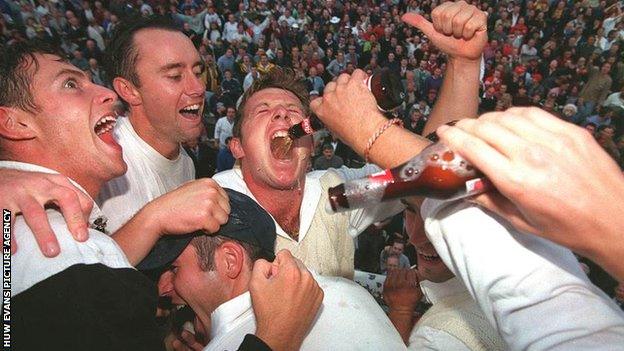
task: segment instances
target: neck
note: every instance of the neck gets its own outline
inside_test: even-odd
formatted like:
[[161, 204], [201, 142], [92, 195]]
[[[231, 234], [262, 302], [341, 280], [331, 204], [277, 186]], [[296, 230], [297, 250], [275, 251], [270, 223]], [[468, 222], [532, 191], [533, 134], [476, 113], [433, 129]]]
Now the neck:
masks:
[[180, 148], [180, 144], [177, 142], [173, 142], [164, 138], [160, 134], [152, 125], [147, 116], [142, 108], [131, 108], [129, 116], [129, 120], [138, 136], [163, 156], [171, 160], [176, 158], [179, 154]]
[[305, 184], [305, 173], [300, 182], [301, 186], [285, 190], [273, 188], [267, 185], [256, 182], [252, 180], [252, 176], [246, 172], [243, 165], [242, 169], [245, 182], [260, 205], [268, 211], [274, 218], [283, 230], [291, 236], [296, 239], [298, 235], [300, 220], [299, 216], [303, 195], [303, 191]]

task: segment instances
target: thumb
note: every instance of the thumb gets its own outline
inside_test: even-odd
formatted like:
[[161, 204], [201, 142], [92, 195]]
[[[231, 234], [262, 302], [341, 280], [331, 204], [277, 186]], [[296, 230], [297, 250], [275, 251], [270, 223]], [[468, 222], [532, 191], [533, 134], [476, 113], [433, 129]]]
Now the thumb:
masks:
[[272, 274], [272, 264], [267, 261], [263, 259], [258, 259], [254, 264], [252, 272], [252, 280], [260, 282], [269, 278]]
[[321, 107], [323, 99], [323, 97], [319, 97], [311, 101], [310, 100], [309, 106], [312, 112], [318, 116], [320, 115]]
[[423, 32], [427, 37], [431, 38], [435, 36], [442, 35], [436, 31], [432, 23], [430, 22], [422, 16], [418, 14], [414, 13], [407, 13], [402, 16], [402, 20], [406, 23], [410, 25], [415, 27]]

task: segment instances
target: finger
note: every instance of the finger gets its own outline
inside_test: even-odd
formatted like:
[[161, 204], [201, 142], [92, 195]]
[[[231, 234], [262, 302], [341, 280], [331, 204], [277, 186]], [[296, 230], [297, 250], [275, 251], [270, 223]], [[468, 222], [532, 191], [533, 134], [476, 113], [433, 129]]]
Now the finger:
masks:
[[354, 82], [355, 84], [359, 84], [363, 82], [365, 82], [368, 77], [368, 74], [362, 70], [360, 69], [356, 69], [351, 76], [351, 82]]
[[88, 237], [88, 224], [82, 211], [78, 194], [74, 191], [65, 187], [56, 187], [51, 190], [51, 194], [56, 200], [53, 202], [58, 206], [64, 217], [68, 228], [74, 238], [78, 241], [85, 241]]
[[449, 2], [446, 2], [434, 8], [434, 9], [431, 14], [432, 24], [438, 34], [443, 33], [443, 29], [442, 24], [443, 20], [442, 15], [447, 7], [451, 6], [453, 4]]
[[258, 282], [268, 279], [271, 275], [272, 264], [264, 259], [258, 259], [254, 264], [252, 272], [252, 281], [256, 280]]
[[81, 210], [86, 220], [88, 220], [94, 204], [93, 200], [85, 193], [81, 190], [76, 187], [68, 178], [62, 175], [50, 175], [47, 179], [56, 184], [73, 190], [78, 197], [79, 205], [80, 203]]
[[408, 275], [408, 281], [409, 281], [411, 286], [416, 287], [414, 286], [418, 286], [419, 281], [417, 273], [418, 272], [414, 269], [410, 269]]
[[230, 204], [229, 197], [227, 193], [221, 186], [217, 186], [216, 188], [218, 191], [220, 196], [218, 198], [219, 203], [224, 210], [229, 214], [231, 210]]
[[518, 111], [513, 109], [509, 109], [502, 113], [490, 113], [482, 115], [478, 120], [488, 120], [503, 126], [526, 141], [543, 145], [548, 145], [556, 135], [540, 127], [528, 119], [517, 113]]
[[487, 119], [480, 120], [470, 119], [464, 119], [457, 123], [456, 127], [461, 129], [486, 142], [497, 150], [503, 155], [510, 158], [524, 152], [526, 146], [526, 142], [508, 129], [499, 124]]
[[39, 247], [45, 257], [54, 257], [58, 255], [60, 251], [60, 247], [55, 235], [50, 226], [46, 212], [43, 207], [34, 200], [30, 200], [25, 202], [22, 206], [22, 212], [24, 220], [30, 229], [32, 230]]
[[407, 13], [402, 16], [402, 19], [404, 22], [417, 28], [425, 34], [425, 35], [430, 38], [440, 34], [438, 32], [432, 23], [428, 21], [422, 16], [418, 14], [414, 13]]
[[471, 199], [470, 202], [475, 203], [504, 218], [518, 230], [539, 235], [541, 231], [530, 223], [522, 214], [514, 204], [497, 191], [492, 191], [487, 193], [482, 194]]
[[345, 73], [342, 74], [341, 73], [336, 81], [337, 85], [343, 85], [348, 83], [350, 79], [350, 78], [349, 74]]
[[451, 22], [452, 34], [455, 38], [463, 38], [464, 27], [473, 16], [474, 10], [468, 6], [463, 6], [455, 15], [450, 22]]
[[466, 23], [463, 30], [462, 35], [465, 40], [469, 40], [473, 38], [477, 32], [487, 31], [487, 17], [483, 11], [479, 11], [477, 14], [473, 13], [472, 17]]
[[507, 110], [509, 112], [522, 116], [522, 117], [538, 127], [556, 134], [564, 134], [578, 132], [579, 127], [567, 122], [563, 121], [557, 117], [541, 109], [534, 107], [526, 107], [522, 108], [518, 107], [514, 107]]
[[[324, 97], [320, 97], [310, 102], [309, 106], [311, 111], [320, 118], [322, 119], [323, 115], [322, 105]], [[324, 95], [326, 95], [328, 91], [324, 90]]]
[[188, 347], [192, 350], [197, 350], [197, 347], [200, 347], [199, 350], [203, 350], [203, 346], [198, 343], [194, 334], [186, 330], [184, 330], [181, 335], [182, 340], [183, 340], [187, 347]]
[[[328, 95], [330, 93], [334, 92], [336, 88], [336, 83], [337, 82], [333, 81], [327, 84], [323, 90], [323, 97]], [[321, 99], [317, 99], [315, 101], [319, 100]]]
[[[500, 173], [503, 170], [508, 170], [510, 166], [509, 160], [503, 155], [483, 140], [479, 139], [455, 126], [443, 126], [438, 127], [437, 131], [441, 141], [451, 149], [457, 152], [461, 155], [470, 163], [487, 175]], [[499, 178], [491, 179], [495, 184]]]
[[454, 31], [453, 30], [453, 22], [456, 15], [465, 8], [461, 5], [457, 4], [453, 6], [449, 6], [440, 14], [440, 18], [441, 22], [440, 25], [444, 34], [448, 36], [453, 35]]
[[188, 351], [190, 350], [183, 342], [178, 339], [177, 339], [172, 342], [172, 346], [174, 351]]
[[281, 249], [276, 255], [276, 257], [274, 261], [277, 265], [282, 265], [287, 263], [288, 262], [294, 264], [294, 260], [292, 255], [290, 251], [286, 249]]

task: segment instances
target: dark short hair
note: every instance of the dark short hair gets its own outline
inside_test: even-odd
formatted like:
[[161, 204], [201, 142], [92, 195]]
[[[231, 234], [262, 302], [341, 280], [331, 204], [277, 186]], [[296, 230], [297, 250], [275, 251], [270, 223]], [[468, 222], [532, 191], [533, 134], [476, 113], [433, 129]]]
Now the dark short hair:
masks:
[[60, 61], [67, 61], [64, 55], [56, 48], [48, 43], [37, 39], [33, 39], [25, 42], [16, 43], [7, 47], [0, 47], [0, 52], [4, 52], [0, 57], [0, 106], [15, 107], [28, 112], [34, 112], [39, 110], [35, 102], [31, 89], [33, 83], [33, 79], [39, 68], [39, 64], [36, 55], [48, 54], [58, 56]]
[[179, 28], [176, 26], [172, 20], [167, 17], [156, 15], [145, 17], [135, 17], [131, 16], [124, 19], [120, 25], [115, 29], [108, 47], [108, 55], [106, 59], [105, 65], [112, 78], [117, 77], [121, 77], [127, 79], [136, 86], [140, 86], [140, 82], [136, 70], [136, 66], [139, 54], [134, 42], [134, 38], [136, 33], [142, 30], [149, 29], [158, 29], [176, 32], [180, 32]]
[[291, 69], [276, 66], [267, 73], [263, 75], [258, 79], [254, 81], [247, 91], [243, 94], [237, 110], [237, 117], [234, 123], [233, 130], [233, 137], [242, 138], [241, 131], [245, 116], [245, 106], [249, 99], [256, 93], [262, 90], [270, 88], [275, 88], [285, 90], [291, 92], [298, 98], [302, 105], [305, 116], [309, 115], [309, 95], [304, 81], [296, 76], [295, 72]]
[[243, 241], [237, 240], [224, 236], [218, 236], [200, 235], [191, 240], [190, 244], [196, 249], [199, 267], [203, 271], [211, 271], [215, 270], [214, 255], [216, 249], [226, 242], [234, 242], [242, 246], [248, 257], [252, 267], [254, 262], [259, 259], [264, 259], [268, 261], [273, 261], [274, 256], [269, 254], [260, 247]]

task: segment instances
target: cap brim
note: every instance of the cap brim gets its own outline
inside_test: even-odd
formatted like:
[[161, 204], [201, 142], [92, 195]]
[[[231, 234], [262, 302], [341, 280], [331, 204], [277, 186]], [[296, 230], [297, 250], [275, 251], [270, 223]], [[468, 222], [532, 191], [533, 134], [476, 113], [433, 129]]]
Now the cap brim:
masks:
[[164, 267], [173, 262], [182, 252], [194, 237], [203, 234], [200, 232], [196, 232], [184, 235], [166, 236], [159, 239], [150, 252], [136, 267], [139, 270], [152, 270]]

